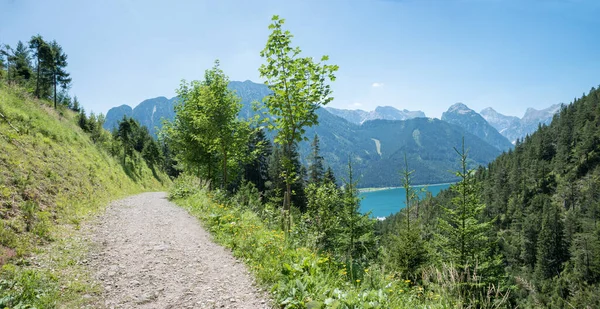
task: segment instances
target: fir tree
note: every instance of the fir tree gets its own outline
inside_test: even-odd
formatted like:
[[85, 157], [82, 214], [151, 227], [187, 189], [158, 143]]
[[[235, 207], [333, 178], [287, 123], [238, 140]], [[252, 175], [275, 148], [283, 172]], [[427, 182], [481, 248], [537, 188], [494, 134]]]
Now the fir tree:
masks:
[[320, 148], [318, 135], [315, 135], [311, 144], [312, 151], [311, 153], [309, 171], [309, 183], [317, 183], [315, 184], [321, 183], [324, 175], [323, 157], [320, 154]]

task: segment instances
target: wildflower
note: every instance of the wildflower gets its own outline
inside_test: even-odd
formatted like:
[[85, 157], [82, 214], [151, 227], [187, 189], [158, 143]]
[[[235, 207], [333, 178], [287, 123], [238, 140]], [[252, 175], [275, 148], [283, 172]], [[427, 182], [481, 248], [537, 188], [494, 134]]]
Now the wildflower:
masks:
[[356, 279], [356, 282], [359, 283], [360, 283], [361, 280], [360, 279]]

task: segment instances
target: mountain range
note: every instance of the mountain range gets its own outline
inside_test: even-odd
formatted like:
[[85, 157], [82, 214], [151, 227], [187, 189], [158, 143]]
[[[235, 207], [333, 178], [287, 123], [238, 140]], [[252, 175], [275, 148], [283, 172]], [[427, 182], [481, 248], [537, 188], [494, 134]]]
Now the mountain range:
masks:
[[421, 117], [427, 117], [422, 111], [417, 111], [399, 110], [390, 106], [378, 106], [375, 110], [369, 112], [362, 110], [353, 110], [339, 109], [331, 107], [325, 107], [326, 110], [335, 115], [343, 118], [350, 122], [357, 124], [361, 124], [366, 121], [378, 119], [391, 120], [404, 120]]
[[512, 145], [506, 137], [502, 135], [479, 114], [462, 103], [457, 103], [449, 107], [447, 111], [442, 114], [441, 120], [457, 125], [463, 128], [467, 131], [475, 135], [501, 151], [505, 151], [512, 148]]
[[539, 110], [528, 108], [522, 118], [500, 114], [490, 107], [482, 110], [480, 114], [485, 120], [512, 143], [514, 144], [517, 139], [522, 139], [526, 136], [531, 134], [537, 130], [539, 124], [543, 124], [548, 125], [552, 121], [553, 117], [560, 109], [562, 105], [560, 104], [555, 104], [545, 109]]
[[[345, 176], [348, 157], [352, 158], [354, 168], [359, 176], [359, 186], [364, 187], [400, 186], [399, 172], [402, 168], [405, 154], [411, 170], [415, 170], [413, 181], [416, 184], [451, 182], [456, 180], [456, 176], [448, 171], [457, 169], [457, 158], [452, 148], [460, 147], [463, 137], [468, 148], [472, 166], [484, 165], [512, 146], [506, 136], [501, 135], [493, 124], [463, 104], [457, 103], [452, 106], [442, 115], [442, 120], [425, 117], [424, 113], [420, 111], [399, 110], [392, 107], [377, 107], [374, 111], [348, 110], [325, 107], [318, 110], [319, 124], [306, 130], [306, 135], [310, 140], [315, 134], [319, 135], [322, 156], [339, 178]], [[158, 97], [144, 101], [134, 108], [124, 105], [110, 109], [106, 116], [105, 129], [112, 130], [123, 116], [133, 117], [148, 128], [153, 136], [162, 125], [161, 119], [171, 120], [175, 117], [174, 108], [178, 98]], [[240, 82], [233, 81], [228, 85], [241, 99], [242, 106], [239, 116], [247, 119], [257, 114], [252, 107], [252, 102], [261, 102], [270, 92], [267, 86], [249, 81]], [[299, 146], [301, 159], [305, 165], [310, 153], [310, 142], [302, 142]], [[526, 120], [545, 122], [544, 113], [531, 113], [522, 123], [530, 125]], [[275, 132], [268, 132], [268, 136], [273, 137]]]

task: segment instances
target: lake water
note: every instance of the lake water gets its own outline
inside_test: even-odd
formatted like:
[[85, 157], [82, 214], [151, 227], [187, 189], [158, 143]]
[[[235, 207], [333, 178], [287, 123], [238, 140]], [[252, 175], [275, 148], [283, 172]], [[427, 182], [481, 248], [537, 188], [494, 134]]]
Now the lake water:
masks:
[[[360, 209], [363, 213], [370, 211], [372, 211], [372, 217], [386, 217], [391, 214], [396, 213], [401, 209], [405, 207], [405, 202], [406, 196], [404, 188], [391, 188], [393, 189], [388, 189], [366, 192], [361, 192], [360, 196], [362, 199]], [[434, 196], [438, 194], [440, 191], [448, 188], [451, 184], [437, 184], [435, 185], [430, 185], [426, 186], [428, 191]], [[422, 186], [417, 186], [416, 189], [419, 190]], [[425, 192], [420, 196], [425, 198]]]

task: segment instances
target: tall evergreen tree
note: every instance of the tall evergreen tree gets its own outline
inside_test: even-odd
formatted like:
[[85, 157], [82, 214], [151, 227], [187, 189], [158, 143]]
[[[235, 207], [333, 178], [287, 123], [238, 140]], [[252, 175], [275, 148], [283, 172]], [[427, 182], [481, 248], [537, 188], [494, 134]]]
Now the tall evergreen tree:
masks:
[[317, 184], [322, 182], [324, 174], [323, 158], [320, 154], [320, 148], [318, 135], [315, 135], [311, 144], [312, 151], [310, 159], [309, 174], [309, 182]]
[[456, 174], [462, 181], [451, 186], [454, 196], [449, 207], [442, 207], [444, 215], [438, 219], [438, 226], [439, 232], [436, 236], [439, 242], [443, 261], [452, 262], [460, 275], [459, 282], [461, 282], [458, 293], [467, 299], [471, 299], [477, 303], [490, 285], [499, 286], [499, 282], [504, 281], [504, 275], [502, 271], [502, 258], [494, 253], [494, 242], [490, 239], [489, 234], [493, 227], [493, 220], [485, 220], [481, 218], [486, 206], [480, 200], [480, 192], [473, 170], [468, 170], [468, 154], [464, 147], [464, 138], [461, 150], [454, 148], [460, 159], [460, 170]]
[[8, 70], [8, 75], [12, 81], [22, 84], [25, 82], [29, 81], [32, 75], [29, 50], [22, 41], [19, 41], [11, 55], [9, 55], [7, 59], [11, 62], [10, 70]]
[[34, 94], [37, 98], [41, 98], [46, 96], [48, 87], [51, 83], [51, 76], [48, 72], [52, 69], [53, 58], [52, 51], [49, 45], [44, 41], [43, 37], [39, 35], [32, 36], [29, 42], [29, 47], [32, 49], [36, 64], [35, 66], [36, 74], [36, 86]]
[[411, 224], [410, 226], [411, 209], [410, 207], [412, 202], [417, 198], [416, 194], [414, 190], [411, 185], [411, 176], [414, 172], [413, 170], [409, 170], [407, 158], [405, 153], [404, 158], [405, 167], [402, 172], [402, 184], [405, 191], [405, 201], [406, 225], [406, 229], [410, 231]]
[[8, 50], [9, 46], [5, 44], [0, 44], [0, 80], [7, 78], [8, 65], [8, 61], [7, 58], [9, 54]]
[[266, 189], [266, 184], [269, 179], [268, 166], [269, 168], [269, 158], [272, 152], [272, 146], [270, 142], [267, 138], [262, 128], [253, 129], [249, 142], [248, 149], [251, 154], [252, 160], [245, 165], [244, 170], [244, 175], [245, 179], [253, 183], [260, 192], [264, 192]]
[[542, 224], [537, 243], [537, 258], [535, 270], [536, 275], [541, 279], [547, 279], [559, 275], [562, 268], [562, 264], [568, 256], [567, 246], [564, 237], [564, 228], [562, 219], [560, 215], [560, 211], [555, 206], [550, 203], [546, 203], [544, 207]]
[[123, 167], [126, 163], [126, 158], [128, 154], [132, 153], [133, 148], [134, 132], [135, 128], [134, 127], [134, 122], [125, 116], [118, 124], [115, 138], [121, 142], [123, 149]]
[[69, 73], [65, 71], [67, 64], [67, 55], [63, 51], [61, 46], [55, 41], [50, 43], [51, 61], [49, 65], [49, 75], [50, 73], [53, 88], [54, 106], [55, 110], [57, 107], [57, 87], [61, 87], [63, 90], [68, 88], [72, 80]]
[[333, 184], [337, 184], [337, 180], [331, 167], [328, 167], [324, 175], [324, 180], [325, 182], [329, 182]]

